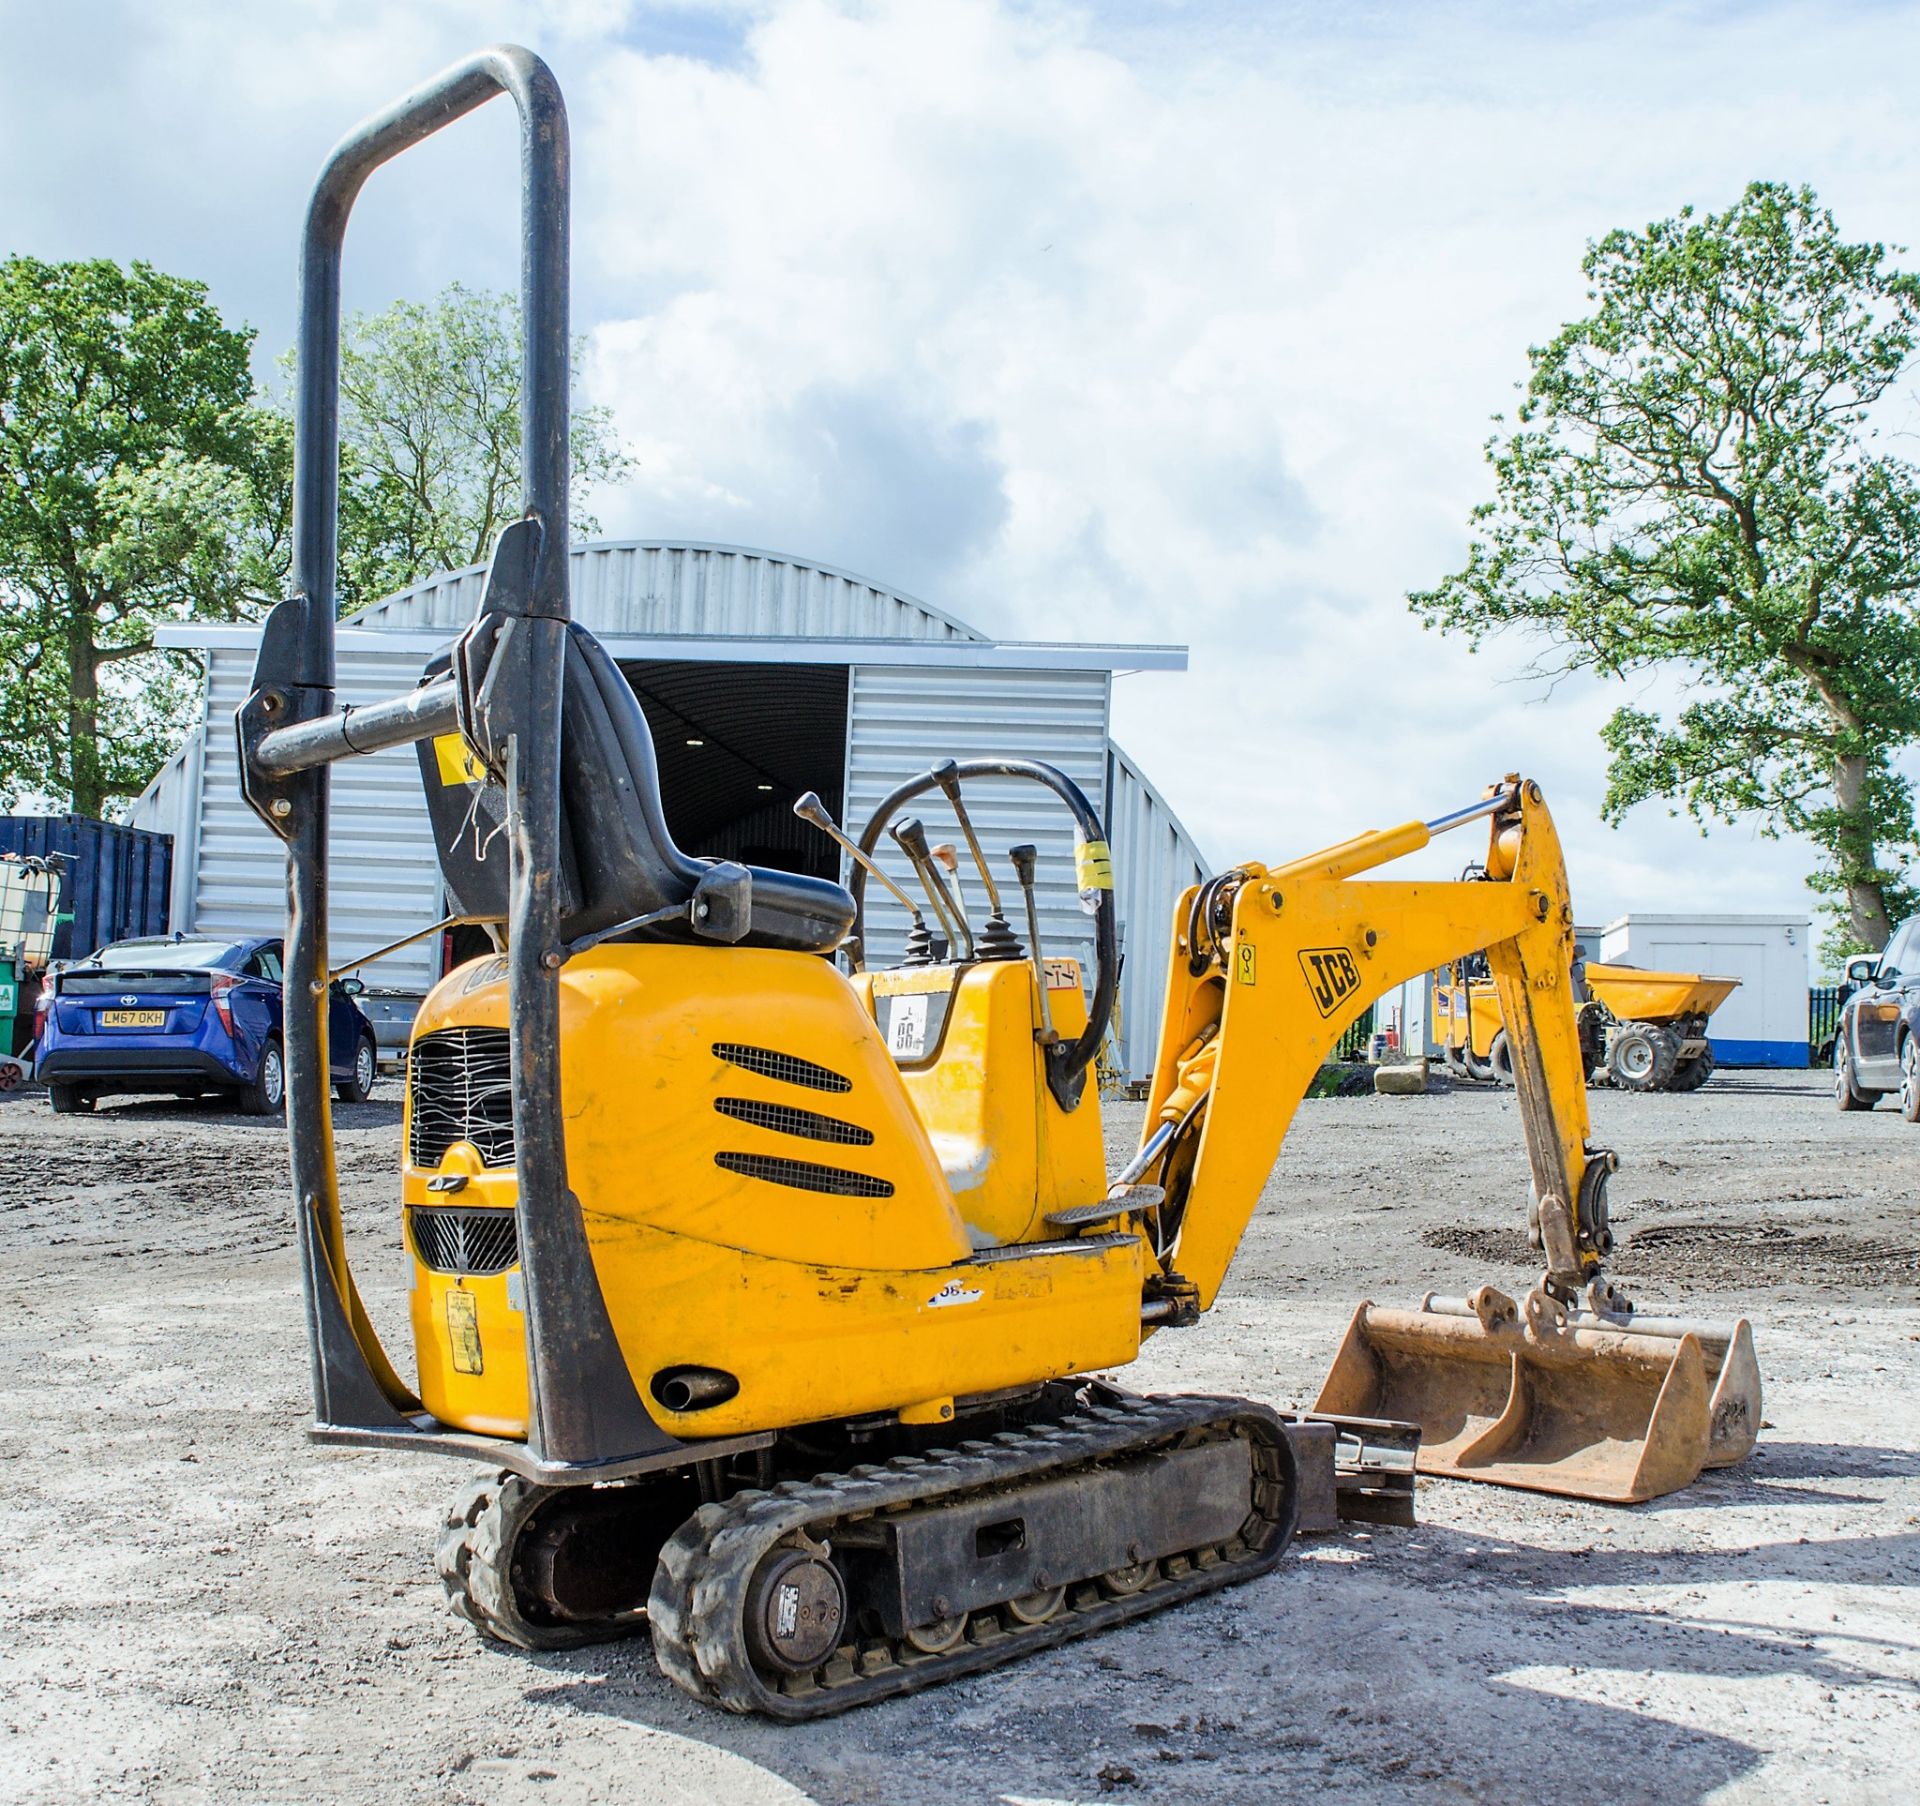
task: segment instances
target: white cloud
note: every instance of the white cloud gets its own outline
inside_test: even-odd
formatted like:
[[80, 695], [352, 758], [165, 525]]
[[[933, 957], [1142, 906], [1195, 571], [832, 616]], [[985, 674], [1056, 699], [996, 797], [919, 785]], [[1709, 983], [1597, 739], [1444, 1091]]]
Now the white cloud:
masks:
[[[1524, 370], [1524, 348], [1580, 306], [1583, 242], [1692, 200], [1721, 205], [1755, 175], [1815, 180], [1851, 231], [1912, 237], [1913, 203], [1888, 163], [1916, 22], [1886, 13], [1445, 9], [1351, 15], [1329, 28], [1320, 10], [1195, 7], [1125, 16], [930, 0], [848, 7], [805, 0], [771, 10], [733, 67], [701, 70], [629, 52], [595, 72], [582, 155], [608, 160], [619, 225], [596, 225], [604, 295], [628, 285], [644, 303], [598, 332], [595, 378], [642, 441], [647, 469], [621, 516], [635, 528], [758, 540], [873, 571], [1000, 633], [1189, 640], [1193, 672], [1120, 684], [1117, 729], [1215, 857], [1287, 854], [1370, 821], [1438, 811], [1514, 765], [1539, 774], [1560, 803], [1584, 914], [1650, 907], [1804, 907], [1805, 849], [1640, 813], [1618, 834], [1597, 823], [1604, 760], [1595, 732], [1624, 687], [1516, 685], [1523, 647], [1475, 656], [1418, 629], [1401, 600], [1458, 561], [1467, 510], [1485, 486], [1478, 446]], [[974, 531], [901, 535], [897, 515], [937, 517], [948, 500]], [[895, 421], [863, 451], [833, 421]]]
[[[1644, 808], [1621, 833], [1600, 827], [1600, 720], [1630, 692], [1578, 681], [1543, 703], [1518, 645], [1476, 656], [1417, 628], [1402, 601], [1461, 557], [1467, 511], [1486, 487], [1478, 446], [1525, 368], [1524, 349], [1580, 307], [1582, 243], [1691, 201], [1720, 206], [1756, 175], [1814, 182], [1851, 234], [1920, 243], [1920, 210], [1904, 158], [1920, 15], [1881, 6], [1105, 5], [918, 0], [681, 5], [455, 3], [7, 7], [0, 74], [0, 244], [50, 255], [139, 255], [199, 275], [277, 351], [290, 330], [296, 224], [313, 171], [347, 122], [479, 41], [522, 35], [554, 61], [575, 119], [577, 324], [593, 332], [591, 384], [643, 458], [639, 482], [596, 503], [606, 528], [755, 542], [863, 571], [1009, 636], [1187, 640], [1194, 668], [1116, 685], [1117, 732], [1216, 858], [1287, 855], [1365, 824], [1438, 811], [1514, 765], [1539, 774], [1558, 805], [1583, 915], [1637, 907], [1802, 907], [1806, 850], [1723, 829], [1709, 840]], [[374, 180], [348, 251], [350, 303], [513, 275], [515, 189], [512, 122], [497, 108]]]

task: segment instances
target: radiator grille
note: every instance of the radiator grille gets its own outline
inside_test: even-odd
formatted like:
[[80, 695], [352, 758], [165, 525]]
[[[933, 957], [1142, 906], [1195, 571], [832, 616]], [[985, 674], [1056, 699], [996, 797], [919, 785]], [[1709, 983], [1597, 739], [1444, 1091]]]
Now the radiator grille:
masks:
[[436, 1167], [456, 1141], [471, 1142], [487, 1167], [509, 1167], [515, 1160], [508, 1032], [482, 1026], [446, 1029], [426, 1035], [413, 1044], [409, 1065], [411, 1114], [410, 1157], [414, 1166]]
[[715, 1111], [730, 1118], [783, 1134], [847, 1146], [869, 1146], [875, 1139], [873, 1132], [861, 1126], [807, 1110], [758, 1100], [721, 1097], [715, 1100]]
[[895, 1187], [885, 1179], [838, 1168], [782, 1157], [721, 1151], [714, 1156], [716, 1164], [726, 1170], [774, 1184], [825, 1194], [875, 1198], [892, 1197]]
[[852, 1089], [851, 1079], [824, 1067], [798, 1057], [772, 1050], [742, 1044], [720, 1043], [713, 1046], [713, 1053], [725, 1062], [763, 1077], [828, 1093], [844, 1094]]
[[410, 1214], [414, 1246], [423, 1264], [435, 1271], [453, 1274], [480, 1275], [497, 1274], [518, 1264], [516, 1215], [512, 1210], [485, 1209], [414, 1208]]

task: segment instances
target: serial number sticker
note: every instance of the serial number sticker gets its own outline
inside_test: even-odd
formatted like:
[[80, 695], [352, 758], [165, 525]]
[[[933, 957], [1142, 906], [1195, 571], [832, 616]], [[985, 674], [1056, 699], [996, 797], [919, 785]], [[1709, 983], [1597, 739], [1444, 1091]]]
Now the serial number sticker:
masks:
[[1329, 1016], [1359, 988], [1360, 980], [1357, 965], [1351, 953], [1345, 948], [1305, 949], [1298, 954], [1301, 967], [1317, 1010], [1322, 1017]]
[[477, 1301], [471, 1292], [456, 1287], [446, 1294], [446, 1311], [453, 1366], [456, 1373], [476, 1375], [483, 1372], [482, 1351], [477, 1319]]
[[897, 996], [891, 1000], [888, 1031], [888, 1050], [896, 1058], [917, 1058], [924, 1052], [927, 1040], [928, 1020], [928, 995], [922, 993]]
[[479, 785], [486, 776], [484, 768], [462, 735], [457, 732], [436, 737], [434, 743], [438, 773], [442, 786]]
[[949, 1308], [979, 1301], [983, 1295], [982, 1290], [965, 1287], [960, 1281], [948, 1281], [942, 1288], [927, 1300], [927, 1308]]
[[1043, 961], [1047, 990], [1071, 990], [1080, 988], [1080, 972], [1078, 962], [1073, 960], [1048, 958]]

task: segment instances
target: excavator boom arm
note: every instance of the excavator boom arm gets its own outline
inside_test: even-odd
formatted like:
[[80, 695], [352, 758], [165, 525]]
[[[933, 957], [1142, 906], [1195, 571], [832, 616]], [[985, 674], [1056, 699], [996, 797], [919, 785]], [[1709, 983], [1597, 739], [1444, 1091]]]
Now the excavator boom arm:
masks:
[[[1301, 1098], [1340, 1038], [1379, 994], [1469, 953], [1485, 949], [1501, 994], [1551, 1286], [1563, 1298], [1596, 1277], [1607, 1248], [1602, 1191], [1612, 1158], [1589, 1150], [1585, 1074], [1570, 978], [1573, 918], [1559, 840], [1537, 784], [1511, 777], [1453, 816], [1377, 831], [1279, 868], [1246, 865], [1187, 892], [1176, 915], [1167, 1003], [1142, 1146], [1169, 1122], [1185, 1125], [1169, 1144], [1160, 1244], [1165, 1265], [1191, 1287], [1202, 1310], [1215, 1298]], [[1427, 845], [1435, 834], [1484, 817], [1490, 828], [1484, 880], [1393, 882], [1359, 875]]]

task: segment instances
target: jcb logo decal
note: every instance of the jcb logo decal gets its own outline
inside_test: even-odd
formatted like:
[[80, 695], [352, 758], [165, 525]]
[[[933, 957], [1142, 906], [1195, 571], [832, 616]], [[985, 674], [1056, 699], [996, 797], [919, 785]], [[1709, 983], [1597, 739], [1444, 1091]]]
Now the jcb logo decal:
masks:
[[1358, 989], [1360, 980], [1356, 964], [1350, 952], [1343, 948], [1301, 950], [1299, 959], [1315, 1004], [1322, 1017], [1328, 1016]]

